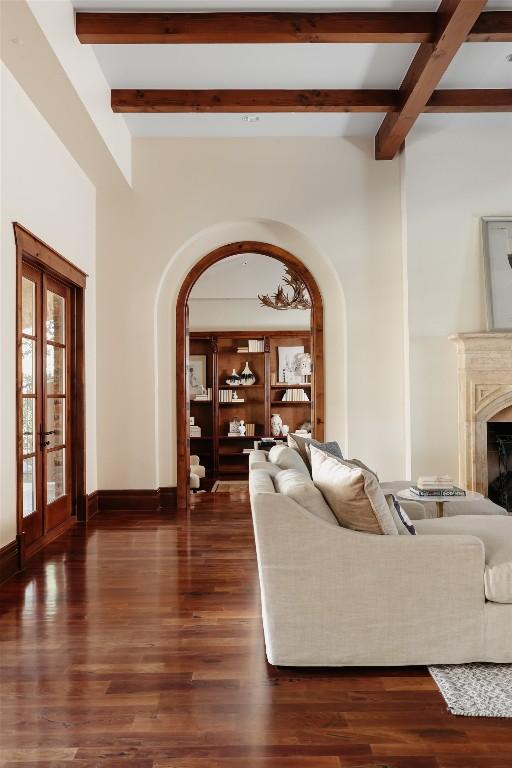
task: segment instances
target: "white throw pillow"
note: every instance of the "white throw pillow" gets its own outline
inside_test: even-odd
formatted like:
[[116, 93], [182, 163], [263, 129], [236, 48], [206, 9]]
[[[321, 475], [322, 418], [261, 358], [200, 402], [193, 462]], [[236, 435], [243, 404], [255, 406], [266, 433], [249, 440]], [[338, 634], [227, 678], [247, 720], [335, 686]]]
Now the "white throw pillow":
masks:
[[398, 535], [398, 530], [383, 492], [374, 474], [366, 470], [343, 461], [311, 446], [312, 472], [313, 481], [322, 493], [330, 508], [341, 525], [350, 529], [367, 533], [393, 535]]
[[284, 444], [279, 444], [272, 447], [269, 453], [269, 460], [272, 464], [276, 464], [282, 469], [295, 469], [300, 472], [308, 478], [310, 478], [309, 470], [298, 452]]
[[322, 519], [335, 525], [338, 525], [337, 520], [320, 492], [309, 477], [307, 478], [300, 472], [294, 469], [281, 470], [274, 478], [274, 484], [276, 491], [291, 498], [311, 513]]

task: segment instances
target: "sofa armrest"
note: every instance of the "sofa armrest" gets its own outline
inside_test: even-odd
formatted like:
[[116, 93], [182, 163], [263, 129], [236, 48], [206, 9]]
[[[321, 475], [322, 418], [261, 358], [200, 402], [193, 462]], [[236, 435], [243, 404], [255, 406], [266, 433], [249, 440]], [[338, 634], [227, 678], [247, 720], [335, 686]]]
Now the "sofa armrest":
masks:
[[263, 462], [268, 463], [268, 453], [264, 451], [260, 450], [254, 450], [249, 453], [249, 468], [254, 464], [252, 463]]
[[270, 663], [288, 665], [365, 665], [442, 663], [458, 663], [478, 658], [483, 642], [482, 616], [484, 605], [484, 550], [481, 540], [471, 536], [380, 536], [355, 532], [341, 527], [335, 528], [312, 515], [289, 498], [276, 494], [261, 493], [254, 496], [252, 500], [267, 654]]
[[414, 501], [410, 501], [399, 499], [400, 506], [403, 508], [411, 520], [418, 520], [426, 518], [426, 511], [424, 505], [419, 502]]

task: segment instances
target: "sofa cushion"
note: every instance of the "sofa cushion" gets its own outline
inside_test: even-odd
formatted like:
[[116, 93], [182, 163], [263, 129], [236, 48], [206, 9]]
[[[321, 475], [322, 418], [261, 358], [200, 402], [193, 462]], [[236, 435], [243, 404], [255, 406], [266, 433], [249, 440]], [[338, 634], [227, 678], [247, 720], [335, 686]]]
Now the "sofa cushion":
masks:
[[319, 518], [337, 526], [338, 522], [322, 495], [311, 479], [295, 469], [281, 470], [274, 478], [274, 485], [277, 492], [290, 497], [300, 505]]
[[275, 489], [271, 474], [265, 469], [255, 469], [250, 471], [249, 476], [249, 493], [251, 497], [257, 493], [275, 493]]
[[385, 497], [374, 475], [368, 471], [332, 456], [311, 445], [312, 473], [313, 481], [322, 493], [330, 508], [341, 525], [347, 528], [365, 533], [398, 535], [398, 530]]
[[487, 600], [498, 603], [512, 603], [512, 516], [460, 515], [455, 517], [420, 520], [416, 522], [416, 527], [419, 534], [455, 535], [468, 534], [477, 537], [483, 542], [485, 553], [484, 587]]
[[250, 471], [257, 470], [265, 471], [273, 478], [278, 472], [282, 471], [279, 466], [268, 461], [263, 462], [253, 462], [250, 466]]
[[310, 476], [309, 470], [298, 452], [284, 444], [280, 444], [272, 447], [269, 453], [269, 460], [272, 464], [276, 464], [282, 469], [295, 469], [309, 478]]
[[399, 534], [402, 535], [416, 535], [416, 530], [414, 525], [405, 510], [393, 494], [388, 494], [385, 496]]

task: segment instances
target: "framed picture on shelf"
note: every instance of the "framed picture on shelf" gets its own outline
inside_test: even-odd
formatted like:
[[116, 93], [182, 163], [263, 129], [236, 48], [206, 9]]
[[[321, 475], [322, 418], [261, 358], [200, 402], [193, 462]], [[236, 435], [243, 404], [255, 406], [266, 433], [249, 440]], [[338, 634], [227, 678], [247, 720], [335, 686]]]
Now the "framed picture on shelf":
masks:
[[303, 383], [303, 377], [297, 369], [297, 358], [304, 353], [304, 346], [280, 346], [278, 349], [278, 373], [277, 378], [279, 383], [296, 384]]
[[207, 362], [207, 355], [190, 355], [188, 367], [189, 387], [189, 394], [192, 399], [197, 395], [202, 394], [206, 392]]
[[483, 221], [483, 242], [486, 294], [487, 330], [512, 330], [512, 217], [485, 217]]

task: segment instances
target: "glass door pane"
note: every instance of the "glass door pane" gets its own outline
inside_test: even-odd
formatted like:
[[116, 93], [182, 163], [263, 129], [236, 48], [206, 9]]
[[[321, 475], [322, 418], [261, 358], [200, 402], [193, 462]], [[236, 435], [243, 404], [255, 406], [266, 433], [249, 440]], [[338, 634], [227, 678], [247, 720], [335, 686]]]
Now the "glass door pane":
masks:
[[48, 278], [45, 301], [45, 340], [46, 344], [45, 371], [46, 404], [45, 415], [46, 497], [46, 505], [52, 505], [55, 514], [59, 505], [53, 504], [67, 494], [66, 466], [67, 462], [66, 430], [67, 410], [67, 343], [66, 320], [67, 306], [66, 289], [55, 281]]
[[47, 453], [47, 465], [46, 469], [47, 481], [47, 503], [49, 504], [66, 494], [65, 465], [65, 449], [58, 449]]
[[38, 355], [40, 351], [40, 326], [41, 274], [31, 267], [24, 265], [21, 283], [21, 345], [20, 349], [21, 361], [21, 422], [19, 426], [21, 433], [21, 477], [19, 481], [20, 505], [28, 545], [41, 534], [43, 526], [42, 507], [37, 483], [41, 483], [41, 461], [38, 436], [41, 400]]
[[36, 511], [36, 461], [34, 456], [23, 460], [22, 496], [22, 514], [24, 518], [30, 515]]

